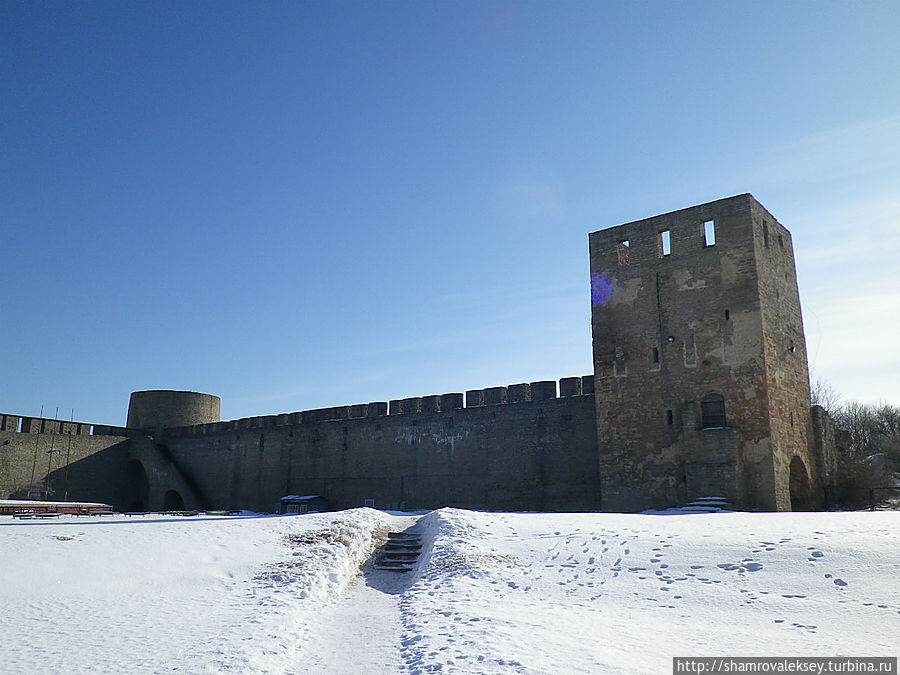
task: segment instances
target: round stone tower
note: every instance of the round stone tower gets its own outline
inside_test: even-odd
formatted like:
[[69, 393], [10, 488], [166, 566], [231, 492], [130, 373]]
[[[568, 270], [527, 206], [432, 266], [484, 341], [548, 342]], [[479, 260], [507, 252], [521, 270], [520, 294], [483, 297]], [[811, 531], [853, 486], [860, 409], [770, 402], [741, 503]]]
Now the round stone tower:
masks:
[[150, 390], [131, 393], [127, 419], [127, 427], [136, 429], [192, 426], [202, 424], [220, 422], [220, 398], [213, 395], [188, 391]]

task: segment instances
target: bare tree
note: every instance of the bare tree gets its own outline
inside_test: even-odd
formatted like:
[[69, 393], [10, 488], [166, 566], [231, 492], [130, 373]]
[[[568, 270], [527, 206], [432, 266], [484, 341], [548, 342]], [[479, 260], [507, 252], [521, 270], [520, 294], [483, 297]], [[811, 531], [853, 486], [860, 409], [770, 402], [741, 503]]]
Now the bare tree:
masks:
[[852, 449], [865, 456], [883, 454], [887, 457], [893, 471], [900, 469], [900, 409], [885, 403], [877, 405], [859, 403], [854, 401], [842, 406], [834, 415], [835, 422], [850, 434]]
[[885, 404], [872, 405], [852, 401], [840, 407], [833, 415], [836, 425], [848, 432], [850, 439], [849, 446], [842, 454], [838, 461], [838, 486], [844, 506], [861, 507], [868, 501], [872, 489], [890, 488], [897, 485], [896, 472], [900, 470], [900, 408]]
[[829, 416], [834, 417], [841, 407], [841, 396], [834, 389], [830, 383], [821, 378], [817, 377], [812, 384], [810, 389], [811, 399], [811, 404], [820, 406], [825, 409]]

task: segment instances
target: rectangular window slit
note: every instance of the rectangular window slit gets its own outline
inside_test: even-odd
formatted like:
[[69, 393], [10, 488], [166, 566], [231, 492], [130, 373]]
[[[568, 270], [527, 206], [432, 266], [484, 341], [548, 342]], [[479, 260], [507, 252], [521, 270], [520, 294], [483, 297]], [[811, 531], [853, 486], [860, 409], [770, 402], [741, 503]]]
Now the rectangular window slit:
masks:
[[674, 420], [673, 416], [673, 412], [670, 408], [670, 410], [667, 410], [667, 424], [672, 425]]
[[660, 362], [659, 349], [655, 347], [652, 350], [652, 363], [655, 364], [659, 364]]
[[715, 224], [713, 219], [708, 221], [704, 222], [704, 233], [705, 247], [714, 246], [716, 243], [715, 228]]
[[727, 309], [726, 309], [724, 314], [726, 322], [730, 320], [730, 311]]
[[671, 254], [671, 234], [670, 230], [664, 230], [659, 233], [659, 241], [661, 256], [667, 256]]
[[630, 241], [626, 239], [619, 242], [617, 247], [618, 263], [621, 266], [625, 266], [629, 264]]
[[697, 354], [694, 334], [689, 334], [684, 343], [684, 357], [685, 365], [689, 367], [697, 366]]
[[614, 369], [616, 377], [623, 377], [627, 376], [627, 371], [626, 356], [624, 350], [620, 347], [615, 347], [615, 356]]
[[764, 221], [763, 226], [763, 230], [764, 246], [769, 249], [769, 238], [768, 227], [766, 223]]

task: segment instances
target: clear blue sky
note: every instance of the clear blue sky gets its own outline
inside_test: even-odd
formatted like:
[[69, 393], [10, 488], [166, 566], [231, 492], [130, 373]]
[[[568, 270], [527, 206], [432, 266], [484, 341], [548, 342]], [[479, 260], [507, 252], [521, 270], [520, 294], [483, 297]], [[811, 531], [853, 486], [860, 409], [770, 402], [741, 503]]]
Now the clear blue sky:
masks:
[[793, 232], [813, 377], [823, 377], [847, 398], [900, 404], [900, 7], [899, 2], [21, 2], [2, 1], [0, 14], [0, 412], [53, 415], [96, 423], [123, 424], [131, 390], [188, 389], [221, 395], [223, 419], [563, 377], [592, 372], [587, 234], [597, 229], [749, 191]]

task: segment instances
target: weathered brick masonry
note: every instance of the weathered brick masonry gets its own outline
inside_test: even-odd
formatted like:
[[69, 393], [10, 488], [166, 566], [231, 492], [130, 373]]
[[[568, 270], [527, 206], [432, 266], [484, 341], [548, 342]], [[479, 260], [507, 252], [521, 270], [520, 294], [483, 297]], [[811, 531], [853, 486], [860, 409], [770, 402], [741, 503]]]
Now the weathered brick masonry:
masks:
[[715, 492], [744, 508], [791, 509], [790, 473], [792, 461], [796, 475], [795, 506], [809, 506], [812, 469], [807, 437], [810, 406], [807, 360], [790, 235], [751, 195], [741, 195], [596, 232], [590, 235], [593, 340], [599, 456], [604, 508], [626, 510], [671, 504]]

